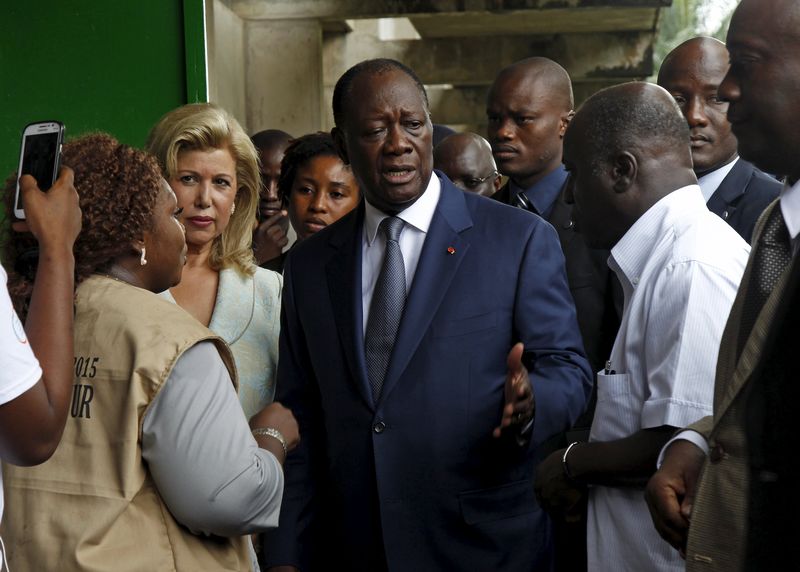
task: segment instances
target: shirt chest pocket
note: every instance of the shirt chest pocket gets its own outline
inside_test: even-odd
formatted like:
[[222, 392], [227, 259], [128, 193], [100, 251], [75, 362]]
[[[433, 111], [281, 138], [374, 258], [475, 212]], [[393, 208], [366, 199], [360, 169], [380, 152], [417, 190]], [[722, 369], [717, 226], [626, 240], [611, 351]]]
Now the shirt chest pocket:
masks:
[[602, 371], [597, 373], [597, 401], [611, 401], [630, 394], [630, 374], [606, 374]]
[[600, 371], [597, 375], [597, 403], [591, 431], [591, 440], [599, 440], [603, 441], [620, 438], [629, 435], [638, 429], [641, 409], [631, 389], [631, 374], [606, 374]]

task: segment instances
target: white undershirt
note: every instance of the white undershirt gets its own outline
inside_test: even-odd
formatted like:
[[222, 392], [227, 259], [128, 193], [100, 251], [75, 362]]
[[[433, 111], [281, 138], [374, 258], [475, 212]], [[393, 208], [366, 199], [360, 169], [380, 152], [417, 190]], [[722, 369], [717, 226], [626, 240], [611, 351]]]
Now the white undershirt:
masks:
[[[800, 242], [797, 237], [800, 235], [800, 181], [791, 186], [785, 185], [781, 192], [779, 205], [783, 216], [791, 239], [793, 255], [797, 253]], [[657, 461], [657, 467], [660, 468], [665, 453], [668, 447], [676, 440], [687, 440], [699, 447], [707, 455], [709, 452], [709, 447], [704, 436], [694, 430], [688, 429], [679, 433], [667, 442], [662, 448]]]
[[[406, 293], [408, 293], [414, 278], [422, 248], [441, 193], [441, 183], [433, 172], [427, 187], [423, 194], [410, 206], [396, 215], [406, 223], [401, 232], [399, 243], [404, 261], [406, 280]], [[375, 285], [382, 267], [386, 245], [386, 239], [383, 233], [378, 233], [378, 228], [382, 220], [390, 216], [365, 201], [365, 215], [364, 232], [362, 238], [362, 286], [363, 332], [366, 332], [368, 316]]]

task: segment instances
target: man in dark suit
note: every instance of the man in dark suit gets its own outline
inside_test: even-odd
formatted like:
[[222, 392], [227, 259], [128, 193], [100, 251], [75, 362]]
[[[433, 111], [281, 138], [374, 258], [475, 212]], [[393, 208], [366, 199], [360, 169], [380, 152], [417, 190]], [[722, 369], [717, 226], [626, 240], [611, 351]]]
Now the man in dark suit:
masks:
[[779, 182], [738, 156], [736, 138], [726, 115], [728, 104], [719, 97], [718, 89], [729, 67], [729, 54], [724, 44], [715, 38], [697, 37], [684, 42], [667, 55], [659, 71], [658, 83], [673, 95], [690, 127], [692, 155], [695, 173], [709, 209], [721, 217], [749, 243], [756, 221], [766, 207], [778, 196], [781, 186]]
[[798, 94], [800, 90], [800, 4], [794, 0], [743, 0], [733, 14], [727, 38], [731, 66], [719, 89], [721, 98], [729, 102], [728, 117], [737, 138], [739, 154], [764, 170], [786, 174], [787, 180], [779, 199], [769, 206], [755, 227], [750, 258], [719, 349], [713, 416], [693, 425], [666, 448], [662, 466], [648, 484], [648, 501], [655, 525], [664, 539], [685, 552], [688, 571], [792, 570], [797, 568], [796, 546], [798, 529], [800, 462], [796, 453], [798, 389], [797, 363], [800, 275], [797, 252], [800, 223], [800, 167], [797, 157], [800, 141]]
[[[567, 71], [554, 61], [541, 57], [532, 57], [515, 63], [501, 70], [490, 88], [487, 103], [488, 135], [499, 171], [509, 177], [509, 182], [492, 197], [501, 202], [526, 209], [544, 218], [556, 229], [565, 258], [569, 288], [575, 303], [582, 340], [593, 372], [601, 371], [609, 356], [619, 327], [622, 308], [622, 291], [619, 282], [607, 265], [609, 250], [589, 248], [583, 236], [576, 230], [572, 217], [572, 206], [566, 199], [567, 174], [562, 164], [563, 137], [573, 114], [574, 101], [571, 82]], [[585, 570], [585, 535], [583, 522], [565, 522], [556, 520], [556, 558], [558, 570]], [[564, 432], [547, 443], [545, 450], [554, 451], [575, 440], [586, 441], [593, 417], [595, 396], [594, 391], [586, 411], [579, 419], [568, 437]]]
[[[457, 189], [446, 177], [432, 171], [431, 125], [425, 88], [413, 72], [394, 60], [367, 60], [345, 72], [334, 90], [335, 139], [360, 184], [366, 200], [352, 213], [294, 248], [285, 269], [278, 398], [296, 413], [303, 442], [289, 458], [279, 530], [266, 536], [266, 566], [379, 571], [502, 570], [512, 572], [548, 568], [551, 556], [549, 521], [536, 503], [531, 485], [538, 445], [549, 436], [568, 427], [584, 407], [591, 373], [584, 357], [557, 239], [551, 227], [533, 215]], [[520, 363], [523, 346], [530, 373]]]
[[[573, 208], [565, 199], [565, 185], [567, 174], [561, 162], [564, 133], [574, 113], [572, 86], [567, 72], [557, 62], [541, 57], [532, 57], [515, 63], [499, 72], [489, 92], [487, 105], [488, 135], [499, 171], [509, 177], [509, 182], [492, 197], [501, 202], [530, 210], [550, 222], [556, 230], [565, 256], [569, 287], [575, 302], [580, 330], [588, 358], [594, 372], [601, 370], [608, 357], [618, 329], [622, 303], [621, 288], [606, 263], [609, 254], [607, 250], [590, 249], [583, 238], [575, 229], [571, 214]], [[582, 425], [587, 426], [591, 423], [590, 415]]]

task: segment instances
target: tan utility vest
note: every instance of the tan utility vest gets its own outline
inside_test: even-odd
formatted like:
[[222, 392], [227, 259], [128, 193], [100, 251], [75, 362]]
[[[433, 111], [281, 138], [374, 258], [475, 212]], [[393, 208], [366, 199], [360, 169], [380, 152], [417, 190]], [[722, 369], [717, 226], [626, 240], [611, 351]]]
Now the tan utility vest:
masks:
[[167, 379], [175, 363], [184, 352], [204, 339], [215, 342], [236, 386], [235, 368], [231, 353], [223, 341], [181, 309], [147, 291], [105, 277], [93, 276], [79, 286], [76, 298], [75, 340], [75, 382], [71, 409], [61, 443], [51, 460], [37, 467], [24, 468], [5, 465], [6, 507], [3, 519], [3, 535], [9, 556], [9, 566], [14, 572], [85, 571], [143, 572], [170, 571], [249, 571], [251, 567], [244, 538], [203, 537], [192, 534], [173, 518], [155, 487], [141, 452], [142, 423], [145, 413]]

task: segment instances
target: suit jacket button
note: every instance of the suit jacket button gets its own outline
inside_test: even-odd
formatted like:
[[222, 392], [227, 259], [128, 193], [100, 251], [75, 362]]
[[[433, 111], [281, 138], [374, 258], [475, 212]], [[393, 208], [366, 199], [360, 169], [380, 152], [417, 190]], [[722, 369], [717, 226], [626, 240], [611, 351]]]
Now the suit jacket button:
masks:
[[569, 220], [563, 224], [563, 226], [565, 229], [569, 229], [573, 228], [574, 224], [574, 222], [573, 220]]
[[729, 217], [729, 213], [727, 210], [723, 212], [723, 219], [727, 219]]
[[378, 422], [373, 425], [373, 429], [374, 433], [379, 434], [383, 433], [386, 427], [386, 425], [383, 421], [379, 421], [381, 422]]
[[709, 456], [710, 462], [715, 464], [720, 462], [724, 458], [725, 454], [724, 449], [721, 444], [717, 443], [711, 450]]

